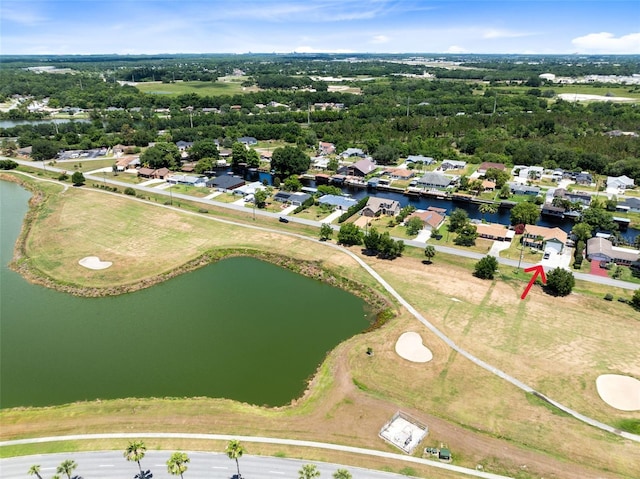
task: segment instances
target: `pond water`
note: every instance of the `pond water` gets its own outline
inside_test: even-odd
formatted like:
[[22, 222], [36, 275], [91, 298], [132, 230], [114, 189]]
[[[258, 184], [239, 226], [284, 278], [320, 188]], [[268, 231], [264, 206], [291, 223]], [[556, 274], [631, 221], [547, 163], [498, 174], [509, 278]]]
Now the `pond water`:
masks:
[[223, 397], [254, 404], [274, 406], [286, 404], [303, 393], [307, 381], [330, 350], [342, 341], [366, 329], [371, 315], [364, 301], [346, 292], [256, 259], [243, 257], [227, 259], [138, 292], [107, 298], [80, 298], [31, 284], [7, 267], [27, 206], [29, 193], [17, 185], [0, 181], [1, 260], [0, 325], [0, 407], [56, 405], [81, 400], [133, 397]]

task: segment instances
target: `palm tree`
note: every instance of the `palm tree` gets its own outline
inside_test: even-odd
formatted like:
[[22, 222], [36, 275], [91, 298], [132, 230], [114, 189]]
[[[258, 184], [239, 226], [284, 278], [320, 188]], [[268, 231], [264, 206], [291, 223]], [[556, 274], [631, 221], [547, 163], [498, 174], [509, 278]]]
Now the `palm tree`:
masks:
[[183, 479], [183, 474], [188, 469], [186, 464], [190, 462], [190, 460], [187, 454], [182, 452], [174, 452], [166, 463], [167, 465], [168, 472], [173, 475], [180, 475], [181, 479]]
[[239, 469], [239, 463], [238, 459], [242, 456], [245, 451], [243, 446], [241, 445], [239, 441], [234, 439], [229, 441], [226, 448], [225, 452], [229, 458], [236, 461], [238, 479], [241, 477]]
[[75, 461], [71, 460], [65, 460], [58, 466], [57, 471], [58, 474], [64, 474], [69, 478], [67, 479], [71, 479], [71, 473], [77, 468], [77, 464]]
[[479, 206], [479, 210], [480, 212], [483, 216], [483, 220], [485, 220], [485, 215], [488, 214], [493, 214], [497, 212], [498, 208], [498, 206], [494, 203], [484, 203]]
[[299, 471], [299, 479], [314, 479], [320, 477], [320, 472], [314, 464], [305, 464]]
[[432, 259], [435, 256], [436, 252], [434, 246], [430, 245], [426, 245], [424, 250], [424, 254], [427, 259], [427, 260], [430, 264]]
[[351, 479], [352, 477], [351, 473], [348, 470], [344, 469], [339, 469], [334, 472], [333, 477], [335, 479]]
[[29, 475], [33, 475], [37, 476], [38, 479], [42, 479], [42, 477], [40, 474], [40, 465], [32, 465], [29, 470], [28, 473]]
[[146, 447], [143, 441], [131, 441], [128, 446], [124, 452], [124, 456], [127, 461], [136, 461], [139, 467], [140, 473], [142, 473], [142, 470], [140, 462], [144, 457], [146, 453]]

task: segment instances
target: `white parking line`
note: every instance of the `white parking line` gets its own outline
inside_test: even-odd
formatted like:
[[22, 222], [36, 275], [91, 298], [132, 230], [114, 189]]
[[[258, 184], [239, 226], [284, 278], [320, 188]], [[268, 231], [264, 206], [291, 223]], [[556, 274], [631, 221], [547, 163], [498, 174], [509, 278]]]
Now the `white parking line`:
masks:
[[114, 465], [110, 464], [108, 465], [98, 465], [98, 467], [114, 467]]

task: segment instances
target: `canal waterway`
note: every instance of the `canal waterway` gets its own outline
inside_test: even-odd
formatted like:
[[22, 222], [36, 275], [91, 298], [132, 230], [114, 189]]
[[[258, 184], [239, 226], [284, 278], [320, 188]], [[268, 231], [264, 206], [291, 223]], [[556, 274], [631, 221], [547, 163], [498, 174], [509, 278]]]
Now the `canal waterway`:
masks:
[[0, 408], [55, 405], [84, 400], [136, 397], [223, 397], [254, 404], [274, 406], [286, 404], [303, 393], [306, 384], [328, 352], [342, 341], [364, 330], [370, 325], [371, 313], [364, 301], [346, 292], [254, 258], [229, 258], [166, 282], [138, 292], [107, 298], [79, 298], [29, 283], [7, 267], [26, 211], [29, 193], [16, 184], [0, 181], [0, 283]]

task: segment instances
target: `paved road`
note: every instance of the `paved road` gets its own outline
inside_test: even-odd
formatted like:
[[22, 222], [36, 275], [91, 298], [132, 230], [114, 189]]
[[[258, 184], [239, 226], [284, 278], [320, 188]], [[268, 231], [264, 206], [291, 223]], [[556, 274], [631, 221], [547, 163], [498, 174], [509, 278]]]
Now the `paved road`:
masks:
[[[450, 347], [479, 366], [505, 380], [527, 393], [532, 393], [581, 421], [594, 427], [640, 443], [640, 435], [625, 432], [581, 414], [554, 400], [536, 391], [532, 387], [509, 375], [505, 372], [485, 362], [459, 346], [425, 318], [410, 304], [402, 297], [374, 270], [358, 256], [345, 248], [330, 242], [321, 242], [317, 239], [298, 234], [259, 226], [239, 224], [251, 228], [271, 232], [275, 231], [305, 240], [320, 243], [328, 247], [337, 249], [349, 255], [356, 261], [371, 275], [401, 304], [419, 321], [442, 340]], [[478, 253], [440, 246], [441, 251], [477, 259], [485, 256]], [[318, 226], [319, 222], [304, 220], [296, 218], [297, 222]], [[205, 217], [210, 220], [236, 224], [232, 221], [209, 217]], [[224, 207], [235, 207], [246, 211], [245, 207], [220, 203]], [[518, 262], [512, 260], [504, 260], [508, 263], [513, 262], [516, 267]], [[187, 195], [173, 195], [182, 197], [190, 199]], [[276, 216], [272, 213], [262, 212], [269, 215]], [[30, 165], [32, 162], [22, 162]], [[634, 289], [639, 285], [633, 285]], [[406, 242], [410, 244], [411, 240]], [[195, 214], [189, 212], [184, 213]]]
[[[136, 463], [127, 463], [121, 451], [102, 451], [98, 452], [51, 454], [9, 458], [0, 460], [1, 479], [26, 479], [26, 473], [33, 464], [40, 464], [44, 477], [49, 477], [55, 473], [54, 468], [66, 459], [74, 459], [78, 464], [75, 474], [90, 479], [121, 479], [125, 477], [133, 477], [138, 471]], [[239, 439], [244, 445], [254, 442], [300, 446], [345, 451], [355, 454], [381, 457], [399, 461], [397, 470], [417, 464], [443, 469], [469, 476], [487, 479], [508, 479], [507, 477], [483, 471], [465, 468], [429, 459], [360, 448], [312, 442], [270, 438], [220, 435], [143, 433], [144, 434], [100, 434], [80, 436], [68, 436], [69, 441], [87, 438], [128, 438], [134, 440], [163, 437], [217, 440]], [[314, 461], [304, 461], [272, 457], [252, 456], [244, 456], [239, 460], [241, 476], [251, 479], [290, 478], [299, 478], [298, 472], [303, 464], [314, 463], [321, 472], [321, 477], [331, 477], [338, 467], [349, 470], [354, 478], [381, 479], [395, 479], [403, 476], [372, 470]], [[237, 473], [235, 465], [225, 454], [219, 453], [187, 452], [190, 458], [189, 469], [185, 474], [187, 479], [191, 477], [228, 478]], [[141, 464], [144, 469], [150, 469], [155, 479], [171, 479], [166, 469], [166, 462], [172, 452], [166, 451], [148, 451]], [[61, 438], [41, 438], [38, 442], [59, 440]], [[0, 446], [8, 444], [4, 441]]]

